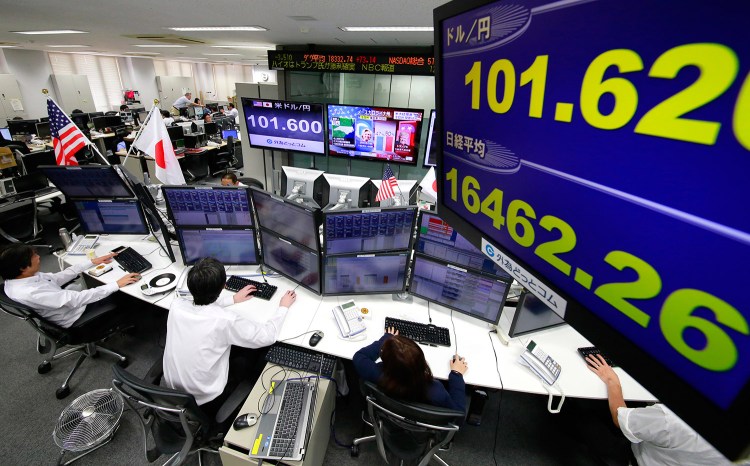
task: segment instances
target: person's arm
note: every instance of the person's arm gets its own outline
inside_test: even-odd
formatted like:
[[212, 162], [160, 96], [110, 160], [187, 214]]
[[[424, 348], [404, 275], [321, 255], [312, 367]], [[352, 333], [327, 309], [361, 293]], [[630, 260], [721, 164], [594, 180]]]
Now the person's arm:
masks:
[[[282, 324], [289, 308], [296, 300], [296, 293], [289, 289], [280, 300], [278, 311], [267, 321], [261, 325], [248, 319], [238, 316], [235, 325], [230, 326], [229, 340], [231, 344], [251, 348], [259, 348], [271, 345], [276, 342]], [[236, 293], [232, 298], [234, 303], [239, 303], [253, 298], [248, 292], [256, 290], [254, 286], [249, 285]]]
[[618, 409], [627, 407], [623, 396], [621, 384], [617, 375], [611, 367], [606, 362], [602, 356], [598, 355], [589, 355], [586, 359], [590, 370], [596, 374], [605, 384], [607, 388], [609, 406], [612, 419], [615, 425], [619, 428], [620, 424], [618, 418]]
[[382, 374], [382, 369], [378, 366], [376, 362], [380, 355], [380, 351], [385, 341], [393, 335], [390, 328], [380, 339], [362, 348], [355, 353], [353, 357], [353, 363], [356, 370], [360, 377], [372, 383], [376, 383]]

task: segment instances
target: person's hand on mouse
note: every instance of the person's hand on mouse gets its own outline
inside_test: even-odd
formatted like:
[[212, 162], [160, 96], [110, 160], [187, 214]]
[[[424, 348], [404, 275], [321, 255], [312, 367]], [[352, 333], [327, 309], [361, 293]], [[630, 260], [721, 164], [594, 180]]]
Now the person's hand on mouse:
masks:
[[257, 288], [253, 285], [247, 285], [238, 291], [233, 297], [234, 303], [240, 303], [248, 300], [252, 298]]
[[141, 279], [140, 275], [136, 273], [130, 273], [117, 280], [118, 287], [122, 288], [128, 285], [136, 282]]
[[280, 307], [285, 307], [289, 308], [295, 302], [297, 297], [296, 293], [292, 290], [288, 290], [281, 299], [280, 302]]
[[468, 365], [465, 358], [461, 357], [457, 354], [453, 356], [453, 357], [450, 363], [450, 369], [458, 372], [463, 375], [468, 369]]

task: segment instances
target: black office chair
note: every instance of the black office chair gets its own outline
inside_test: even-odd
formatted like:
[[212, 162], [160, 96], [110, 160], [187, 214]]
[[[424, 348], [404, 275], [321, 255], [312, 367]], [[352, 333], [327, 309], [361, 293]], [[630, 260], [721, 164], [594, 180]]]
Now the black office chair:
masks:
[[222, 150], [217, 152], [214, 156], [210, 158], [209, 164], [212, 177], [222, 173], [227, 173], [230, 169], [232, 162], [232, 157], [230, 153], [226, 150]]
[[[229, 419], [244, 402], [252, 389], [252, 384], [248, 380], [239, 384], [218, 412], [215, 419], [210, 419], [197, 404], [193, 396], [183, 391], [158, 386], [162, 373], [162, 358], [160, 357], [144, 379], [139, 378], [117, 366], [113, 366], [113, 387], [125, 400], [135, 413], [138, 413], [144, 435], [144, 448], [147, 461], [153, 462], [162, 455], [168, 454], [172, 455], [164, 465], [181, 465], [192, 454], [197, 453], [201, 465], [201, 451], [216, 453], [221, 445], [224, 432], [220, 432], [219, 426], [227, 424]], [[149, 443], [154, 445], [149, 449]]]
[[8, 241], [12, 243], [34, 243], [42, 239], [39, 235], [42, 230], [37, 218], [37, 207], [34, 192], [19, 193], [12, 201], [0, 205], [0, 236]]
[[119, 115], [119, 111], [108, 111], [104, 113], [104, 116], [115, 116]]
[[250, 187], [256, 187], [260, 189], [264, 189], [264, 184], [260, 181], [254, 178], [244, 177], [240, 178], [238, 178], [238, 181]]
[[[119, 322], [113, 322], [109, 328], [97, 327], [97, 331], [92, 331], [88, 326], [89, 322], [77, 322], [68, 328], [64, 328], [43, 318], [32, 308], [10, 299], [6, 294], [3, 286], [0, 286], [0, 309], [11, 316], [26, 321], [38, 333], [37, 350], [40, 354], [52, 354], [43, 360], [38, 367], [38, 372], [43, 375], [51, 370], [51, 362], [80, 352], [79, 358], [63, 383], [56, 391], [56, 397], [61, 400], [70, 394], [69, 382], [83, 361], [88, 357], [96, 357], [99, 352], [118, 358], [118, 364], [125, 366], [129, 363], [126, 357], [109, 349], [97, 345], [116, 332], [122, 330]], [[57, 350], [70, 345], [71, 347], [58, 354]]]
[[412, 465], [427, 466], [432, 459], [444, 466], [449, 466], [435, 453], [449, 445], [459, 428], [458, 424], [464, 416], [464, 412], [423, 404], [396, 400], [386, 395], [374, 383], [364, 382], [363, 388], [366, 398], [370, 422], [364, 421], [374, 428], [374, 435], [355, 439], [351, 448], [351, 456], [356, 457], [359, 453], [359, 444], [375, 440], [381, 455], [388, 464]]

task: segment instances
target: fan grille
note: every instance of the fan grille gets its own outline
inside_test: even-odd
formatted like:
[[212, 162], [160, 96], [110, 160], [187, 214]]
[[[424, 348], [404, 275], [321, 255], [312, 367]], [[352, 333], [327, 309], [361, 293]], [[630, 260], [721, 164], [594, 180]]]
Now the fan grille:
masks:
[[89, 449], [106, 440], [118, 425], [123, 409], [123, 401], [120, 395], [111, 390], [101, 389], [89, 392], [75, 399], [61, 414], [53, 433], [53, 437], [56, 444], [65, 450], [75, 452]]

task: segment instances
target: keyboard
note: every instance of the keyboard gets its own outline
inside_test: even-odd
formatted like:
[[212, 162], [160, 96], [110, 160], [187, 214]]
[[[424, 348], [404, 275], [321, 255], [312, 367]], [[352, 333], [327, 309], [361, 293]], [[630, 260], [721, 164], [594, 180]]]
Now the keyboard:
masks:
[[297, 435], [299, 422], [303, 405], [303, 397], [306, 387], [305, 383], [287, 381], [285, 385], [284, 393], [281, 406], [278, 413], [277, 420], [269, 453], [269, 456], [276, 457], [286, 457], [292, 454]]
[[595, 355], [599, 354], [603, 357], [606, 363], [612, 367], [618, 367], [613, 363], [614, 362], [601, 352], [598, 348], [591, 346], [593, 347], [584, 347], [578, 348], [578, 352], [585, 360], [588, 355]]
[[180, 148], [175, 148], [174, 151], [175, 155], [179, 155], [185, 153], [186, 151], [187, 150], [183, 147], [178, 147]]
[[[276, 343], [270, 347], [265, 357], [266, 361], [279, 365], [314, 373], [320, 372], [322, 376], [328, 377], [332, 377], [335, 366], [336, 358], [332, 356], [323, 354], [312, 350], [283, 343]], [[322, 355], [323, 366], [320, 370], [321, 356]]]
[[386, 317], [385, 322], [385, 328], [394, 327], [399, 333], [399, 335], [409, 338], [417, 342], [439, 346], [451, 346], [450, 334], [448, 329], [444, 327], [440, 327], [430, 324], [426, 324]]
[[203, 148], [187, 148], [186, 151], [186, 153], [191, 154], [199, 154], [203, 153], [207, 151], [207, 149]]
[[246, 286], [251, 285], [256, 286], [256, 292], [252, 294], [255, 297], [265, 300], [270, 300], [277, 290], [276, 286], [265, 283], [263, 283], [233, 275], [228, 278], [225, 285], [225, 288], [233, 292], [237, 292]]
[[118, 253], [114, 258], [120, 266], [130, 273], [140, 273], [149, 269], [152, 268], [152, 264], [141, 255], [141, 254], [129, 247], [122, 247], [111, 251]]

